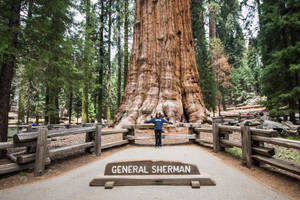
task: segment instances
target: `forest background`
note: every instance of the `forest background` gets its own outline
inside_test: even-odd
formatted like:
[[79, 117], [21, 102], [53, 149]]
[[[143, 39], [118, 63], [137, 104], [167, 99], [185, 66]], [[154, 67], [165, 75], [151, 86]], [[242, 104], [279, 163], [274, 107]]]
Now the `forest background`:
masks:
[[[135, 1], [131, 0], [75, 0], [1, 0], [0, 5], [0, 110], [0, 131], [1, 141], [5, 141], [7, 134], [7, 114], [13, 105], [18, 107], [18, 119], [20, 123], [58, 123], [62, 120], [89, 122], [98, 121], [103, 118], [111, 121], [119, 106], [126, 83], [126, 77], [129, 67], [131, 44], [133, 34]], [[229, 106], [241, 104], [254, 97], [264, 97], [260, 103], [266, 106], [271, 116], [285, 116], [295, 123], [296, 114], [300, 112], [300, 12], [300, 2], [296, 0], [192, 0], [192, 22], [197, 64], [200, 78], [199, 82], [207, 109], [214, 113]]]

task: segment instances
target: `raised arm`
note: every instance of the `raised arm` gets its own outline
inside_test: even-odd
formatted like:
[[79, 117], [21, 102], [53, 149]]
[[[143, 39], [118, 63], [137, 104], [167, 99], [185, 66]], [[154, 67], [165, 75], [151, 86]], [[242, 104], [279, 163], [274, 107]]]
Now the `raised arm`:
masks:
[[173, 124], [173, 123], [168, 121], [164, 119], [162, 119], [163, 123]]
[[143, 122], [145, 123], [154, 123], [154, 118], [150, 119], [152, 120], [147, 120]]

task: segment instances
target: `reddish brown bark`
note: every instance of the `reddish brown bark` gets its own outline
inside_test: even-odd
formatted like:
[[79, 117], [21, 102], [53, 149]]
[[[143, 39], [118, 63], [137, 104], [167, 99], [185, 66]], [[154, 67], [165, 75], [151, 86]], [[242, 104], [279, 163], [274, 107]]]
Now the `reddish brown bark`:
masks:
[[121, 125], [135, 123], [141, 123], [146, 119], [158, 112], [163, 113], [171, 121], [176, 122], [181, 121], [184, 116], [191, 122], [201, 122], [206, 116], [206, 111], [200, 87], [197, 82], [199, 78], [196, 63], [192, 32], [190, 6], [190, 0], [137, 0], [136, 5], [133, 43], [130, 61], [130, 67], [127, 78], [128, 78], [126, 87], [120, 108], [115, 118], [115, 123]]

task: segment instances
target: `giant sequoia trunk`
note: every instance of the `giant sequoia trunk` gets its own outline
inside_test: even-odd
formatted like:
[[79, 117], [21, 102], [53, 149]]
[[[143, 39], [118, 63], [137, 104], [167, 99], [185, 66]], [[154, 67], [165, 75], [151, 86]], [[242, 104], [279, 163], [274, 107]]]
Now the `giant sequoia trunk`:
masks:
[[192, 32], [190, 6], [190, 0], [136, 0], [136, 6], [133, 43], [130, 61], [130, 67], [127, 78], [127, 83], [121, 105], [115, 119], [115, 124], [121, 125], [125, 124], [140, 123], [159, 112], [163, 113], [171, 121], [175, 122], [182, 121], [184, 117], [191, 122], [201, 122], [206, 116], [206, 110], [200, 88], [197, 82], [199, 78], [196, 63]]

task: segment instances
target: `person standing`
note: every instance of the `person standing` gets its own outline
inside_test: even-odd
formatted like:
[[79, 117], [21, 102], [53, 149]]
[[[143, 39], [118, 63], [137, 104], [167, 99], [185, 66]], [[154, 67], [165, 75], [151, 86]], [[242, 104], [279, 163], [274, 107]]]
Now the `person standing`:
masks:
[[168, 121], [163, 118], [161, 113], [156, 113], [156, 114], [155, 118], [153, 118], [150, 120], [146, 120], [145, 123], [154, 123], [155, 127], [154, 125], [155, 139], [155, 145], [156, 147], [160, 147], [162, 146], [161, 137], [162, 130], [163, 126], [163, 123], [173, 124], [173, 123]]

